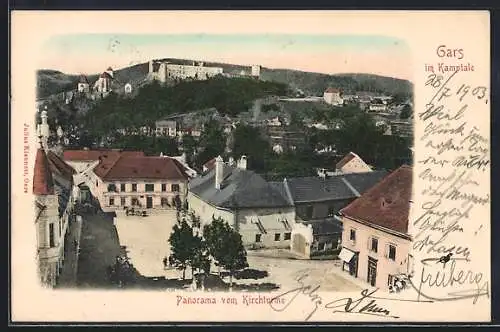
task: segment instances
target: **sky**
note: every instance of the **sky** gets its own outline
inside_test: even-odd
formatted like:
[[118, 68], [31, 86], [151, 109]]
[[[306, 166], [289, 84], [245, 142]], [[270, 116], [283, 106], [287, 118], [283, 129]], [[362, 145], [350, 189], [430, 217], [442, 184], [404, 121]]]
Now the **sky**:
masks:
[[250, 66], [256, 64], [269, 68], [283, 68], [331, 74], [350, 73], [370, 73], [412, 80], [411, 53], [404, 41], [386, 36], [336, 35], [282, 35], [272, 34], [246, 35], [170, 34], [148, 35], [130, 34], [81, 34], [55, 36], [45, 42], [42, 47], [39, 68], [59, 70], [69, 74], [93, 74], [101, 72], [110, 66], [117, 69], [159, 58], [178, 58], [194, 60], [220, 62]]

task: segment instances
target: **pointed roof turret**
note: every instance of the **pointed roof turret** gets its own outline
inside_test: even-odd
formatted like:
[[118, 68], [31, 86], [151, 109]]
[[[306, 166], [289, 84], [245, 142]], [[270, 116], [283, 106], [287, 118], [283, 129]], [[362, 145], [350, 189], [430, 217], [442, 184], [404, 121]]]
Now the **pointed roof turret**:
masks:
[[33, 184], [33, 194], [38, 195], [50, 195], [54, 194], [54, 186], [51, 172], [49, 167], [49, 163], [44, 149], [40, 147], [37, 151], [35, 163], [34, 167]]

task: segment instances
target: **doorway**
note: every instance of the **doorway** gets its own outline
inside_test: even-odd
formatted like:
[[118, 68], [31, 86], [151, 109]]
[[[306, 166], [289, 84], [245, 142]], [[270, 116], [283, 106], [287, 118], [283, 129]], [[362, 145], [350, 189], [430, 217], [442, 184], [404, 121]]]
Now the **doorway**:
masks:
[[368, 273], [367, 280], [370, 285], [374, 287], [376, 286], [377, 266], [377, 260], [370, 257], [368, 257]]
[[146, 199], [146, 208], [150, 209], [151, 208], [153, 207], [153, 198], [151, 196], [147, 196]]

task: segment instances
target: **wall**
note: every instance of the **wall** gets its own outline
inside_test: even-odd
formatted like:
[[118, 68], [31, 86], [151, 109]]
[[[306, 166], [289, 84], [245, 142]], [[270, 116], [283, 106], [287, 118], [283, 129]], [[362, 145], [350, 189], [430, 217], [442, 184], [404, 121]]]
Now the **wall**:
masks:
[[[290, 238], [292, 230], [295, 224], [295, 211], [293, 207], [284, 207], [280, 208], [270, 208], [242, 209], [237, 211], [236, 216], [238, 224], [238, 229], [242, 237], [245, 246], [250, 246], [270, 248], [289, 248], [290, 244], [290, 239], [285, 240], [285, 234], [289, 234]], [[260, 219], [262, 225], [266, 232], [266, 233], [261, 232], [256, 224], [257, 218]], [[256, 234], [261, 234], [260, 242], [256, 242]], [[285, 218], [288, 222], [289, 227], [288, 229], [282, 221]], [[275, 234], [280, 234], [279, 240], [275, 241]]]
[[292, 230], [292, 235], [291, 233], [292, 240], [290, 244], [290, 250], [294, 253], [304, 258], [309, 259], [311, 252], [311, 246], [313, 242], [313, 230], [311, 226], [306, 226], [302, 224], [295, 224]]
[[[153, 201], [152, 202], [153, 209], [166, 209], [175, 208], [174, 204], [173, 204], [175, 196], [179, 195], [179, 196], [183, 204], [186, 198], [187, 186], [186, 181], [175, 181], [164, 179], [166, 180], [135, 180], [104, 182], [99, 180], [99, 190], [101, 207], [108, 209], [123, 209], [124, 206], [131, 207], [132, 205], [132, 198], [137, 198], [142, 209], [145, 209], [147, 205], [147, 196], [152, 197]], [[150, 192], [146, 192], [146, 184], [154, 184], [154, 191]], [[117, 192], [108, 192], [108, 185], [114, 184]], [[171, 206], [162, 206], [161, 202], [162, 198], [166, 198], [168, 203]], [[177, 192], [172, 191], [172, 185], [176, 183], [179, 187], [179, 191]], [[137, 190], [133, 193], [132, 188], [133, 183], [137, 184]], [[125, 183], [125, 191], [121, 192], [121, 184]], [[166, 191], [162, 191], [162, 184], [166, 184]], [[124, 203], [122, 206], [121, 197], [126, 198]], [[110, 198], [114, 199], [113, 205], [110, 205]]]
[[[352, 199], [344, 200], [333, 200], [317, 202], [305, 203], [296, 203], [296, 213], [299, 218], [305, 221], [315, 219], [320, 219], [331, 218], [334, 216], [329, 216], [328, 213], [331, 206], [334, 210], [336, 212], [345, 207], [355, 198], [353, 197]], [[313, 206], [313, 212], [311, 217], [307, 216], [307, 211], [309, 206]]]
[[207, 203], [194, 194], [190, 192], [188, 194], [188, 201], [189, 209], [195, 212], [196, 215], [199, 216], [202, 223], [202, 225], [209, 224], [212, 220], [212, 215], [216, 218], [220, 217], [234, 227], [235, 226], [234, 213], [231, 211], [223, 209], [220, 209], [212, 205]]
[[[403, 273], [408, 273], [408, 266], [412, 264], [409, 256], [411, 243], [409, 240], [381, 231], [343, 217], [342, 246], [356, 252], [359, 251], [358, 272], [358, 277], [367, 283], [368, 271], [368, 256], [377, 259], [377, 268], [376, 287], [384, 290], [388, 290], [388, 276]], [[395, 261], [390, 260], [387, 256], [389, 243], [396, 246], [396, 257]], [[371, 237], [378, 237], [378, 252], [375, 253], [368, 249], [371, 244]], [[356, 230], [356, 240], [353, 244], [350, 240], [350, 229]]]

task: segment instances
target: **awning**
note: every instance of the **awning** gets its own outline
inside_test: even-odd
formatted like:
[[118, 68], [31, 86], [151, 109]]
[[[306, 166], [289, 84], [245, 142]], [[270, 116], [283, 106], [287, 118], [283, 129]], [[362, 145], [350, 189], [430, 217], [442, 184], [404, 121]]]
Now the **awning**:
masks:
[[347, 263], [348, 263], [351, 261], [355, 254], [354, 252], [348, 249], [344, 248], [343, 247], [338, 257], [343, 261]]

